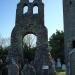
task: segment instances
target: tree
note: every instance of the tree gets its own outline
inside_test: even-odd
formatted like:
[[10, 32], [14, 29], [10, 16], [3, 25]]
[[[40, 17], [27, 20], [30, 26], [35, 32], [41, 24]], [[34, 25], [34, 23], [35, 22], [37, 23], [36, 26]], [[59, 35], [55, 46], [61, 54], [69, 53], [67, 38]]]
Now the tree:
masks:
[[[3, 75], [8, 75], [7, 67], [6, 64], [7, 66], [6, 59], [8, 52], [8, 47], [6, 45], [6, 41], [5, 40], [7, 39], [3, 39], [0, 35], [0, 70], [2, 74]], [[8, 44], [8, 41], [7, 42]]]
[[0, 47], [4, 47], [3, 48], [10, 46], [10, 38], [3, 38], [0, 34]]
[[8, 48], [4, 48], [0, 47], [0, 59], [2, 59], [4, 63], [5, 62], [7, 61], [5, 61], [8, 53]]
[[[8, 46], [6, 46], [6, 39], [5, 39], [0, 36], [0, 59], [4, 60], [2, 61], [5, 62], [6, 57], [8, 53]], [[7, 42], [8, 44], [8, 41]]]
[[58, 58], [60, 58], [62, 63], [64, 63], [64, 32], [62, 31], [57, 30], [55, 34], [54, 32], [53, 34], [49, 39], [49, 44], [52, 48], [51, 52], [52, 56], [55, 60]]

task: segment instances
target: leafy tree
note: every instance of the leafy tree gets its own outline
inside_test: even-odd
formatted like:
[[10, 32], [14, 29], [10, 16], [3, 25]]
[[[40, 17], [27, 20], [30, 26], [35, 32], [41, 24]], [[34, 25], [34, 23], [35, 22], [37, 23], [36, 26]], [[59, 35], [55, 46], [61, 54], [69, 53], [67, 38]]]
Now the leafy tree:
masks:
[[[0, 70], [2, 71], [2, 75], [8, 75], [7, 66], [6, 68], [7, 62], [6, 64], [6, 59], [8, 52], [8, 47], [5, 46], [6, 41], [5, 43], [5, 41], [6, 40], [0, 37]], [[8, 42], [8, 41], [7, 40], [7, 42]]]
[[56, 60], [58, 58], [60, 58], [62, 63], [64, 63], [64, 32], [62, 31], [57, 30], [55, 34], [54, 32], [53, 34], [49, 39], [49, 44], [52, 48], [51, 51], [52, 57]]
[[7, 48], [2, 48], [1, 46], [0, 51], [0, 59], [4, 60], [2, 61], [5, 62], [6, 56], [7, 58], [8, 50]]
[[[8, 53], [8, 47], [5, 46], [6, 41], [5, 40], [7, 39], [3, 39], [0, 35], [0, 59], [4, 60], [2, 61], [5, 62], [6, 57]], [[8, 42], [8, 41], [7, 40], [7, 42]]]
[[8, 53], [8, 49], [6, 48], [2, 48], [2, 45], [0, 48], [0, 70], [2, 70], [2, 75], [7, 75], [7, 71], [8, 73], [7, 69], [6, 64], [7, 66], [6, 59]]

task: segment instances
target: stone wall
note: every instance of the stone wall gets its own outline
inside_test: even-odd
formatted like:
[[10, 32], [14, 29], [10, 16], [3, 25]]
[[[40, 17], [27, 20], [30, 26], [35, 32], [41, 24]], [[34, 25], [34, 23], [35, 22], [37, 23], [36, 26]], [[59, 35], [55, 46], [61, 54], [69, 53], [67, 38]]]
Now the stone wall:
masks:
[[[74, 47], [75, 47], [75, 42], [74, 44], [75, 40], [75, 32], [74, 34], [75, 30], [75, 0], [63, 0], [63, 6], [64, 20], [64, 39], [65, 53], [65, 58], [67, 69], [67, 75], [74, 75], [75, 73], [75, 67], [74, 69], [75, 66], [73, 62], [71, 62], [75, 60], [75, 59], [71, 59], [69, 54]], [[75, 58], [75, 55], [72, 55], [72, 58]], [[71, 71], [71, 72], [70, 73], [70, 71]]]

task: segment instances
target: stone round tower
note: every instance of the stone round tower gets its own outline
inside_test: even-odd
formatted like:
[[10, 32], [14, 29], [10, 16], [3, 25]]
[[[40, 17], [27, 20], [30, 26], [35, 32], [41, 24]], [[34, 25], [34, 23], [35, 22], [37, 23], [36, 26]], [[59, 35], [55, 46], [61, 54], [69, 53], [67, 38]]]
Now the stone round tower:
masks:
[[75, 32], [74, 34], [75, 30], [75, 0], [63, 0], [63, 6], [64, 20], [64, 42], [65, 52], [65, 56], [67, 71], [67, 75], [74, 75], [75, 73]]

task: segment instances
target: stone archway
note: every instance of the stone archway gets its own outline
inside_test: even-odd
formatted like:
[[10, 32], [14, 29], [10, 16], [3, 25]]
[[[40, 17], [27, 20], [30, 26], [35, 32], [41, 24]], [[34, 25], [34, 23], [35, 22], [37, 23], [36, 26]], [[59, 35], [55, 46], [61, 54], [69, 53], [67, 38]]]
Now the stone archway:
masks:
[[[24, 36], [24, 38], [23, 38], [23, 58], [24, 58], [24, 63], [28, 62], [27, 63], [29, 62], [29, 63], [32, 63], [34, 61], [35, 54], [37, 49], [37, 36], [33, 34], [28, 34]], [[27, 62], [27, 61], [29, 61]]]
[[[35, 56], [34, 63], [36, 70], [40, 71], [39, 70], [41, 71], [41, 66], [42, 68], [43, 63], [48, 63], [48, 49], [47, 51], [48, 47], [48, 43], [47, 39], [48, 41], [47, 35], [47, 31], [45, 27], [43, 25], [42, 29], [37, 28], [40, 30], [38, 32], [36, 28], [35, 29], [33, 25], [33, 27], [30, 31], [31, 26], [32, 27], [31, 25], [29, 29], [28, 28], [26, 32], [25, 29], [26, 31], [25, 27], [23, 31], [23, 29], [17, 29], [17, 31], [15, 31], [16, 30], [16, 26], [13, 30], [15, 30], [12, 32], [11, 44], [12, 46], [11, 55], [9, 56], [13, 57], [14, 61], [19, 64], [20, 64], [19, 67], [22, 63], [23, 65], [23, 56], [22, 45], [22, 41], [23, 37], [25, 34], [34, 33], [36, 36], [37, 34], [37, 50]], [[22, 31], [22, 35], [21, 33]]]

